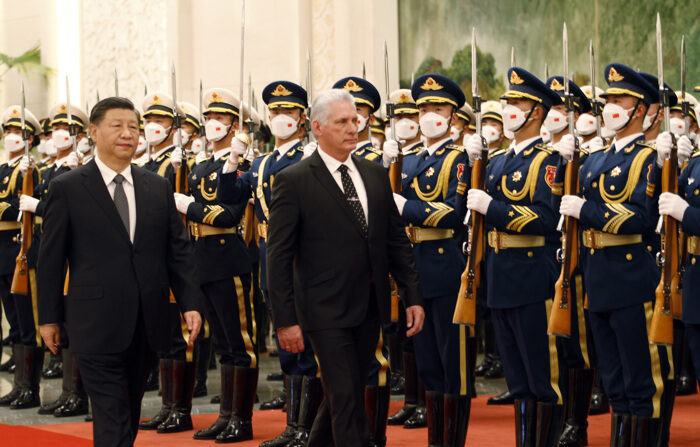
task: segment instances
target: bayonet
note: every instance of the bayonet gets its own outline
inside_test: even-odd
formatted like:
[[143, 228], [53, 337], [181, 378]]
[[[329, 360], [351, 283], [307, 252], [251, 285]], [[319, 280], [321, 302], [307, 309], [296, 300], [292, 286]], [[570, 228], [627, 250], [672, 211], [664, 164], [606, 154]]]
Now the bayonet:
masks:
[[548, 63], [545, 63], [544, 70], [544, 80], [546, 81], [549, 77], [549, 72]]
[[366, 66], [364, 60], [362, 63], [362, 78], [366, 80], [367, 79], [366, 72]]
[[682, 113], [684, 120], [684, 135], [688, 135], [690, 126], [690, 103], [686, 99], [686, 56], [685, 35], [682, 35], [681, 42], [681, 101]]
[[26, 129], [25, 107], [25, 92], [24, 83], [22, 79], [21, 86], [21, 126], [22, 138], [24, 143], [25, 149], [25, 155], [29, 160], [31, 165], [31, 160], [29, 156], [29, 137], [30, 137], [27, 127]]
[[660, 13], [657, 12], [656, 34], [657, 44], [657, 55], [658, 77], [660, 97], [660, 107], [663, 107], [664, 111], [664, 127], [667, 131], [670, 130], [670, 100], [669, 96], [670, 92], [665, 87], [663, 64], [662, 33], [662, 28], [661, 24]]
[[[315, 137], [313, 134], [311, 123], [311, 116], [312, 94], [312, 79], [311, 66], [310, 53], [307, 47], [306, 56], [306, 80], [307, 102], [306, 116], [305, 127], [305, 133], [307, 142], [314, 141]], [[267, 119], [267, 113], [264, 113], [265, 119]]]
[[114, 71], [114, 80], [115, 96], [119, 97], [119, 88], [117, 70], [115, 66]]
[[512, 67], [516, 66], [516, 61], [515, 50], [514, 46], [511, 47], [510, 66]]
[[244, 58], [245, 44], [244, 46], [245, 38], [245, 0], [241, 0], [242, 9], [241, 10], [241, 37], [240, 58], [239, 95], [240, 107], [238, 119], [238, 126], [239, 132], [243, 132], [243, 104], [244, 82]]
[[[471, 60], [472, 94], [472, 108], [475, 115], [476, 127], [476, 134], [481, 137], [483, 147], [487, 147], [485, 139], [482, 137], [481, 126], [481, 99], [479, 95], [478, 80], [478, 69], [477, 52], [476, 29], [474, 26], [472, 29]], [[514, 59], [514, 53], [512, 53], [512, 59]]]
[[185, 157], [184, 148], [182, 148], [181, 137], [180, 131], [181, 125], [180, 115], [178, 114], [177, 99], [177, 95], [176, 72], [174, 62], [172, 62], [171, 69], [171, 79], [172, 101], [173, 122], [174, 138], [173, 142], [176, 148], [180, 148], [183, 152], [183, 162], [186, 162]]
[[70, 92], [69, 79], [67, 75], [65, 79], [66, 83], [66, 100], [67, 118], [69, 130], [69, 133], [72, 139], [73, 150], [77, 155], [77, 151], [76, 132], [73, 123], [71, 108]]
[[203, 85], [202, 80], [200, 77], [199, 88], [199, 106], [200, 136], [203, 140], [203, 148], [205, 155], [209, 156], [208, 149], [208, 144], [206, 139], [206, 135], [204, 119], [203, 112]]
[[100, 100], [100, 98], [99, 89], [96, 89], [96, 102], [99, 102]]
[[385, 77], [386, 97], [386, 113], [387, 119], [389, 119], [391, 135], [391, 138], [397, 141], [399, 141], [395, 133], [394, 105], [394, 104], [390, 102], [390, 94], [391, 94], [389, 78], [389, 69], [388, 50], [386, 40], [384, 44]]
[[[570, 83], [569, 85], [570, 77], [569, 66], [568, 43], [568, 32], [566, 22], [563, 25], [563, 51], [564, 79], [565, 104], [568, 115], [569, 134], [574, 137], [574, 141], [576, 142], [575, 133], [575, 115], [574, 98], [570, 90]], [[576, 150], [578, 145], [576, 145]]]
[[597, 93], [596, 77], [595, 56], [593, 42], [592, 38], [589, 41], [589, 69], [591, 81], [591, 92], [592, 114], [594, 115], [596, 122], [596, 133], [598, 137], [601, 137], [601, 105], [598, 100]]

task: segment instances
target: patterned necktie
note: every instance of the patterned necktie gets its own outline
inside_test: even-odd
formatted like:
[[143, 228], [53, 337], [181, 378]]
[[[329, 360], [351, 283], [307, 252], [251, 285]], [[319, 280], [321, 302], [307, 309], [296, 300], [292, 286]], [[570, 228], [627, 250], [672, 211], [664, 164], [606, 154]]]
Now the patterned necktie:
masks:
[[367, 235], [368, 231], [367, 221], [358, 195], [351, 178], [348, 173], [348, 166], [344, 165], [340, 165], [338, 169], [341, 173], [341, 179], [345, 197], [354, 215], [361, 227], [363, 234]]
[[116, 184], [113, 199], [119, 215], [126, 230], [128, 235], [130, 232], [129, 209], [127, 200], [123, 185], [124, 178], [121, 174], [117, 174], [112, 181]]

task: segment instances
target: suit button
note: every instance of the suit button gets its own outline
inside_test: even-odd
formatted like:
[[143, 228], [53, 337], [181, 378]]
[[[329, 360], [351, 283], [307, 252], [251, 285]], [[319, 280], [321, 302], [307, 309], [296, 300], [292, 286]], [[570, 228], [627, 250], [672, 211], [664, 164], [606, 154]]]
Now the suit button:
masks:
[[441, 246], [439, 249], [438, 247], [438, 252], [439, 254], [443, 254], [444, 252], [444, 250]]
[[626, 259], [629, 261], [630, 261], [634, 258], [633, 257], [631, 253], [627, 253], [626, 255]]
[[225, 239], [220, 239], [220, 243], [221, 245], [225, 245], [226, 243]]
[[496, 187], [496, 188], [499, 192], [501, 189], [500, 185]]
[[593, 255], [594, 255], [595, 251], [595, 249], [591, 248], [590, 250], [590, 254]]

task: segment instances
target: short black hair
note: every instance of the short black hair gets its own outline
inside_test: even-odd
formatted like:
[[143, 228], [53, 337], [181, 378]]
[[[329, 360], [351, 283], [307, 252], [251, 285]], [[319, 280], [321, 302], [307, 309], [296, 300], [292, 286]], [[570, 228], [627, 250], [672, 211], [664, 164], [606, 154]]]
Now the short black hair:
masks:
[[90, 124], [99, 125], [105, 116], [108, 110], [115, 109], [125, 109], [133, 111], [136, 115], [138, 122], [138, 112], [133, 104], [129, 99], [122, 97], [109, 97], [99, 101], [98, 103], [93, 106], [90, 115]]

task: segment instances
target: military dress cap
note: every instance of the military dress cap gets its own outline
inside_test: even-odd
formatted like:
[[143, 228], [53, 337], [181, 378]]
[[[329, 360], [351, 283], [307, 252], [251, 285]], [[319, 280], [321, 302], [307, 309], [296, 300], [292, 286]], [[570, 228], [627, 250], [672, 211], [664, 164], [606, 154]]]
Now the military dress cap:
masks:
[[[10, 127], [14, 127], [21, 128], [21, 106], [17, 105], [10, 105], [5, 111], [2, 116], [2, 122], [3, 128]], [[40, 132], [41, 127], [39, 122], [29, 109], [25, 108], [25, 125], [31, 135], [34, 135]]]
[[[585, 85], [580, 87], [581, 90], [589, 100], [593, 99], [592, 85]], [[601, 96], [604, 92], [604, 90], [599, 87], [596, 87], [596, 93], [597, 99], [601, 102], [605, 103], [605, 98], [601, 97]]]
[[455, 113], [461, 118], [465, 120], [467, 124], [470, 128], [473, 128], [475, 124], [475, 116], [472, 108], [469, 104], [465, 102], [463, 106], [458, 109]]
[[144, 120], [142, 111], [138, 108], [135, 108], [137, 115], [137, 116], [139, 123], [139, 128], [142, 132], [144, 129]]
[[[154, 92], [145, 96], [142, 102], [143, 117], [146, 117], [150, 115], [159, 115], [174, 118], [173, 109], [173, 100], [171, 96], [160, 92]], [[184, 116], [184, 113], [178, 104], [177, 109], [178, 115]]]
[[306, 109], [308, 106], [308, 99], [306, 90], [299, 85], [295, 83], [287, 81], [277, 81], [269, 84], [262, 90], [262, 98], [269, 109], [282, 108], [295, 108]]
[[485, 101], [481, 106], [482, 120], [486, 118], [490, 118], [498, 121], [503, 123], [502, 112], [502, 107], [499, 101]]
[[220, 113], [231, 114], [235, 116], [239, 116], [240, 101], [230, 90], [222, 88], [213, 88], [206, 90], [203, 94], [203, 114], [205, 115], [211, 112], [216, 112]]
[[653, 98], [649, 98], [652, 94], [649, 83], [642, 75], [631, 68], [622, 64], [616, 63], [612, 63], [605, 68], [604, 74], [609, 86], [601, 97], [626, 95], [640, 99], [648, 105], [654, 103]]
[[[569, 78], [569, 88], [570, 94], [572, 94], [574, 98], [573, 102], [575, 110], [579, 113], [586, 113], [591, 111], [591, 105], [584, 92]], [[565, 94], [565, 90], [564, 81], [562, 76], [553, 76], [546, 80], [546, 85], [553, 91], [562, 98], [562, 102]]]
[[399, 89], [392, 92], [389, 96], [389, 102], [394, 104], [394, 115], [409, 114], [416, 114], [419, 112], [416, 104], [414, 100], [410, 89]]
[[[68, 124], [67, 105], [66, 103], [59, 103], [50, 109], [49, 114], [49, 118], [52, 126], [59, 123], [64, 123]], [[71, 112], [71, 119], [73, 124], [84, 130], [89, 121], [87, 114], [79, 107], [72, 104], [70, 105]]]
[[385, 127], [388, 122], [381, 117], [376, 115], [372, 115], [370, 127], [373, 134], [380, 134], [385, 135]]
[[185, 116], [185, 122], [189, 123], [195, 127], [195, 129], [199, 130], [201, 126], [199, 119], [199, 109], [191, 103], [185, 102], [179, 102], [178, 107], [184, 112]]
[[[652, 104], [659, 103], [660, 101], [658, 82], [658, 77], [652, 74], [641, 72], [637, 72], [647, 83], [647, 90], [648, 104]], [[664, 86], [670, 93], [669, 97], [670, 107], [674, 107], [678, 101], [673, 93], [673, 89], [669, 85], [665, 83]]]
[[512, 67], [508, 70], [509, 90], [499, 99], [524, 99], [531, 100], [541, 105], [548, 110], [553, 105], [562, 103], [560, 97], [535, 76], [522, 68], [518, 67]]
[[420, 76], [414, 82], [411, 89], [413, 98], [418, 106], [425, 104], [450, 104], [459, 110], [464, 104], [466, 99], [464, 94], [458, 84], [445, 76], [433, 73]]
[[40, 126], [41, 134], [48, 134], [52, 132], [50, 119], [48, 117], [40, 120]]
[[372, 114], [378, 110], [381, 104], [381, 98], [379, 93], [373, 85], [365, 79], [351, 76], [351, 77], [342, 78], [331, 87], [335, 89], [342, 89], [348, 91], [354, 98], [356, 105], [365, 105], [370, 107]]
[[[700, 104], [696, 98], [687, 92], [685, 94], [685, 100], [690, 104], [689, 110], [689, 114], [692, 119], [697, 123], [698, 122], [696, 112], [697, 107]], [[682, 102], [682, 91], [676, 91], [674, 95], [671, 95], [676, 97], [676, 105], [671, 106], [670, 110], [682, 112], [683, 110], [681, 102]]]

